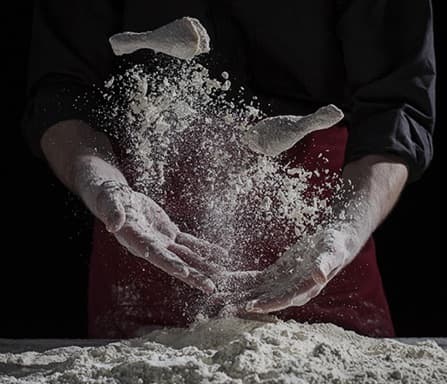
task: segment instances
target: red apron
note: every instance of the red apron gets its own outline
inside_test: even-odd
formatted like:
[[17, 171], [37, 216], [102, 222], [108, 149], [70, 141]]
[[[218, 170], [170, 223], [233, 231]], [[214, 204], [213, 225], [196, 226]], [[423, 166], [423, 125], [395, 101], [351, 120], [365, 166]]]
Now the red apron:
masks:
[[[96, 338], [123, 338], [135, 336], [138, 329], [153, 325], [172, 326], [185, 326], [191, 323], [197, 314], [196, 304], [203, 294], [156, 268], [144, 260], [130, 254], [120, 246], [113, 236], [106, 231], [101, 223], [97, 222], [94, 229], [93, 244], [90, 266], [89, 291], [89, 336]], [[345, 268], [332, 280], [318, 296], [302, 307], [291, 307], [275, 314], [282, 319], [294, 319], [301, 322], [329, 322], [365, 335], [379, 337], [393, 337], [394, 331], [376, 260], [374, 244], [371, 238], [352, 263]], [[340, 173], [343, 164], [347, 133], [346, 127], [340, 125], [309, 135], [286, 154], [291, 167], [301, 165], [310, 170], [317, 169], [326, 169]], [[312, 183], [317, 184], [322, 181], [318, 178], [313, 178]], [[270, 262], [274, 261], [276, 257], [272, 253]], [[186, 216], [192, 212], [182, 212]], [[291, 244], [281, 244], [284, 247]]]

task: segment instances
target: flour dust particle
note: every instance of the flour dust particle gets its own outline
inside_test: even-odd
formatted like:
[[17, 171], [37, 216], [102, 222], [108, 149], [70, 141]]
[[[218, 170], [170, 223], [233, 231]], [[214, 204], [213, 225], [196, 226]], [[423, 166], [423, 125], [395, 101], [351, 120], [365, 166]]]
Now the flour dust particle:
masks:
[[[104, 102], [97, 114], [109, 135], [124, 149], [124, 171], [133, 188], [149, 196], [162, 207], [181, 229], [228, 249], [231, 257], [221, 262], [233, 270], [243, 270], [248, 265], [262, 265], [269, 258], [264, 252], [278, 254], [286, 249], [260, 249], [255, 260], [248, 261], [245, 255], [257, 244], [271, 238], [282, 239], [282, 244], [292, 244], [301, 236], [316, 229], [331, 213], [331, 199], [342, 186], [339, 176], [324, 169], [318, 170], [326, 177], [319, 194], [310, 194], [310, 179], [315, 175], [304, 167], [291, 167], [279, 156], [275, 158], [256, 153], [246, 146], [243, 139], [249, 128], [266, 117], [254, 100], [245, 101], [242, 89], [238, 92], [240, 99], [228, 97], [230, 73], [224, 72], [219, 79], [212, 78], [207, 68], [196, 60], [187, 62], [155, 55], [149, 65], [137, 65], [107, 81], [103, 91]], [[174, 210], [170, 201], [180, 201], [194, 213], [193, 219], [189, 218], [188, 226], [184, 225], [183, 217]]]

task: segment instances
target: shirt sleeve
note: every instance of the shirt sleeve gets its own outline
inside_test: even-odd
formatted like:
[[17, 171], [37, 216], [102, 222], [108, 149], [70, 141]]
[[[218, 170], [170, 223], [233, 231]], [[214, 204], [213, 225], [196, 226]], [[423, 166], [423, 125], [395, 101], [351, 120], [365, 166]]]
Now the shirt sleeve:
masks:
[[95, 86], [103, 82], [111, 71], [114, 61], [113, 53], [107, 39], [119, 29], [121, 21], [118, 3], [108, 0], [83, 0], [71, 1], [49, 0], [36, 0], [34, 5], [29, 67], [28, 96], [22, 122], [22, 130], [34, 153], [41, 157], [40, 139], [46, 129], [57, 122], [69, 119], [79, 119], [89, 122], [97, 91]]
[[394, 154], [403, 159], [408, 166], [410, 182], [418, 179], [428, 166], [433, 156], [432, 138], [435, 118], [435, 81], [436, 73], [432, 23], [432, 8], [430, 0], [347, 0], [339, 16], [337, 27], [343, 50], [347, 80], [349, 87], [348, 91], [352, 98], [349, 134], [346, 156], [348, 162], [369, 154]]

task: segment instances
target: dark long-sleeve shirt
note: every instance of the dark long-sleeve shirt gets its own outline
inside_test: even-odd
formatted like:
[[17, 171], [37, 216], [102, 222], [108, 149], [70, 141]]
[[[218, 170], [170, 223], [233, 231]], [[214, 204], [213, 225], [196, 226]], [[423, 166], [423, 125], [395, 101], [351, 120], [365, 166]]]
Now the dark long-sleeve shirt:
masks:
[[254, 0], [166, 0], [159, 2], [128, 0], [88, 0], [68, 1], [36, 1], [31, 49], [29, 101], [24, 118], [25, 133], [38, 153], [40, 137], [47, 128], [58, 121], [76, 118], [88, 120], [89, 107], [87, 102], [84, 109], [75, 106], [83, 95], [91, 91], [93, 84], [100, 84], [113, 73], [116, 63], [107, 38], [118, 32], [151, 30], [183, 16], [197, 17], [211, 34], [213, 53], [223, 68], [236, 76], [262, 100], [271, 104], [275, 113], [305, 114], [322, 105], [332, 103], [342, 107], [350, 120], [346, 162], [371, 154], [393, 154], [402, 158], [408, 166], [411, 180], [417, 179], [427, 167], [432, 157], [432, 137], [434, 125], [435, 67], [432, 26], [432, 9], [430, 0], [324, 0], [302, 1], [280, 0], [275, 2]]

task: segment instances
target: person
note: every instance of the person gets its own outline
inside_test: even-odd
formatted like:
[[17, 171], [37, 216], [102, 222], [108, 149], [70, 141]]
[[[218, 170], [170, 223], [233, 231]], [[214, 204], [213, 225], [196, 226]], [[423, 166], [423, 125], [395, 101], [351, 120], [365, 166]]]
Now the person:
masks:
[[[418, 180], [432, 159], [432, 137], [434, 125], [434, 92], [436, 73], [433, 43], [431, 2], [427, 0], [410, 2], [402, 0], [356, 0], [270, 3], [250, 1], [186, 1], [173, 0], [157, 3], [110, 0], [62, 2], [52, 0], [35, 2], [31, 49], [29, 101], [24, 116], [25, 133], [35, 153], [45, 158], [60, 180], [82, 199], [96, 217], [89, 278], [89, 336], [102, 338], [129, 337], [137, 334], [139, 328], [152, 325], [185, 326], [195, 318], [191, 304], [199, 295], [209, 295], [217, 289], [206, 262], [211, 255], [225, 257], [227, 250], [194, 235], [194, 229], [182, 224], [192, 213], [185, 204], [182, 212], [170, 212], [169, 206], [162, 208], [148, 196], [137, 192], [120, 164], [116, 143], [91, 120], [88, 107], [74, 108], [77, 100], [113, 74], [117, 64], [107, 39], [116, 32], [153, 30], [177, 18], [188, 16], [199, 18], [210, 34], [213, 48], [221, 66], [237, 76], [243, 84], [271, 106], [275, 114], [305, 115], [328, 103], [340, 106], [348, 117], [343, 123], [308, 136], [289, 153], [294, 163], [318, 168], [318, 153], [327, 153], [328, 167], [353, 184], [353, 193], [346, 196], [347, 214], [336, 225], [320, 230], [309, 243], [285, 244], [291, 248], [283, 257], [271, 256], [271, 265], [262, 272], [255, 285], [248, 288], [243, 302], [233, 303], [240, 313], [276, 314], [279, 318], [315, 322], [330, 322], [366, 335], [382, 337], [395, 335], [376, 260], [374, 245], [371, 235], [393, 208], [406, 184]], [[299, 264], [303, 254], [307, 255], [305, 268]], [[143, 211], [144, 221], [137, 220]]]

